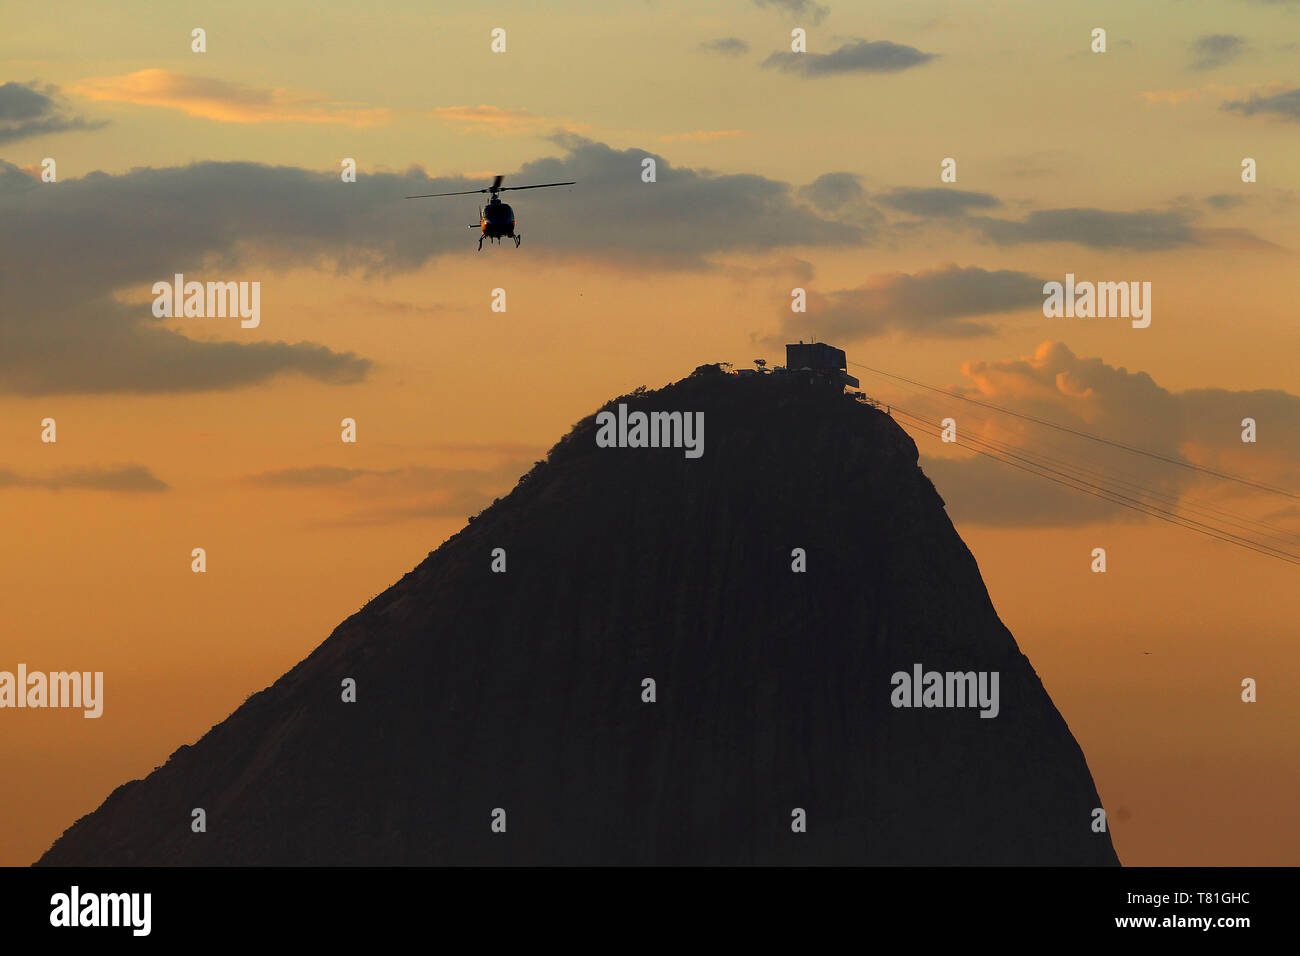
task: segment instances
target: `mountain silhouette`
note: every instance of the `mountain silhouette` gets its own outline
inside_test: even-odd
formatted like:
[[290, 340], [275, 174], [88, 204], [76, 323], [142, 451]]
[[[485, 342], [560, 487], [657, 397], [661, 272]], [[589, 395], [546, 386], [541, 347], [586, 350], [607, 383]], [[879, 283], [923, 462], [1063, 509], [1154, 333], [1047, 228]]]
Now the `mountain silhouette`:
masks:
[[[603, 408], [704, 413], [704, 452], [692, 459], [679, 448], [599, 447], [595, 414], [578, 423], [518, 484], [391, 587], [346, 620], [307, 658], [145, 779], [126, 783], [59, 837], [38, 865], [685, 864], [1118, 864], [1109, 834], [1092, 830], [1099, 800], [1081, 749], [991, 603], [974, 559], [955, 531], [908, 435], [885, 413], [835, 389], [779, 375], [736, 376], [702, 365], [693, 375], [657, 391], [639, 389]], [[923, 671], [998, 673], [998, 714], [983, 718], [978, 707], [895, 707], [894, 673], [910, 674]], [[206, 833], [190, 828], [195, 807], [206, 812]], [[355, 703], [342, 700], [347, 678], [355, 680]]]

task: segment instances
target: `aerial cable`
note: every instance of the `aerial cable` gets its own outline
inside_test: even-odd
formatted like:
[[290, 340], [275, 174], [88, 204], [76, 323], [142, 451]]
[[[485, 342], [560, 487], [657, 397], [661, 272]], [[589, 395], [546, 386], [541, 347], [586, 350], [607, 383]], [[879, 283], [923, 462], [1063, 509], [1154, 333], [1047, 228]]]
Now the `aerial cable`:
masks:
[[934, 386], [855, 362], [849, 364], [882, 375], [902, 381], [983, 407], [1117, 448], [1226, 480], [1232, 481], [1264, 491], [1294, 499], [1300, 499], [1298, 494], [1236, 475], [1220, 471], [1106, 438], [1082, 430], [1016, 411], [988, 402], [983, 401], [946, 389]]
[[[996, 446], [1001, 445], [1008, 449], [1106, 480], [1113, 484], [1127, 486], [1140, 494], [1164, 500], [1180, 509], [1222, 522], [1242, 530], [1293, 546], [1300, 543], [1300, 536], [1262, 521], [1219, 508], [1197, 499], [1151, 489], [1133, 479], [1139, 477], [1127, 472], [1091, 467], [1070, 458], [1068, 451], [1043, 440], [1044, 445], [1068, 457], [1063, 459], [983, 436], [982, 440]], [[902, 389], [926, 402], [926, 396], [916, 389], [901, 385]], [[976, 417], [977, 424], [985, 426], [993, 425], [991, 419]]]
[[[967, 449], [1074, 490], [1086, 493], [1116, 505], [1130, 509], [1215, 539], [1293, 564], [1300, 565], [1300, 556], [1232, 533], [1158, 507], [1064, 473], [1021, 459], [1024, 464], [1012, 459], [1018, 457], [994, 450], [986, 450], [969, 443], [970, 439], [960, 439], [956, 442]], [[893, 410], [929, 428], [936, 429], [941, 435], [942, 427], [929, 420], [893, 405]]]

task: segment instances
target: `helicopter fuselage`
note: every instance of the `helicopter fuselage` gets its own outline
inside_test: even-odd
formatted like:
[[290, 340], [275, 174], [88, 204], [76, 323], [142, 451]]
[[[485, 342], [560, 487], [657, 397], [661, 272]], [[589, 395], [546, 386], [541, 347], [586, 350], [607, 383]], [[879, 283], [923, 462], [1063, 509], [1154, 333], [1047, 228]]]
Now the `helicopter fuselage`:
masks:
[[479, 228], [481, 233], [477, 247], [481, 250], [484, 239], [499, 241], [503, 238], [513, 238], [516, 247], [520, 246], [521, 236], [515, 231], [517, 225], [512, 208], [507, 204], [501, 202], [497, 194], [501, 191], [525, 189], [534, 189], [577, 184], [572, 181], [505, 187], [501, 185], [504, 177], [497, 174], [491, 186], [481, 189], [406, 196], [406, 199], [438, 198], [446, 196], [457, 196], [490, 193], [490, 201], [480, 209], [480, 220], [478, 224], [471, 224], [468, 228]]
[[497, 201], [492, 201], [482, 208], [480, 214], [480, 228], [483, 236], [490, 239], [494, 238], [513, 237], [516, 223], [513, 211], [510, 205]]

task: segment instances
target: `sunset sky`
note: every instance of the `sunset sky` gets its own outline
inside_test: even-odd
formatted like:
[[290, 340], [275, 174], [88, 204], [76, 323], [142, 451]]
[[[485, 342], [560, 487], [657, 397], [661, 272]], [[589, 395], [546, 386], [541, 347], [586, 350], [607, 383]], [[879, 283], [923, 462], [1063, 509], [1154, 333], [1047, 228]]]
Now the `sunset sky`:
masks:
[[[54, 710], [0, 710], [0, 864], [27, 865], [120, 783], [145, 775], [280, 675], [499, 495], [579, 419], [636, 386], [661, 387], [706, 362], [784, 362], [783, 342], [823, 338], [858, 362], [1294, 493], [1279, 496], [1099, 446], [854, 368], [868, 394], [960, 429], [1092, 466], [1178, 501], [1267, 523], [1300, 554], [1300, 324], [1295, 321], [1300, 220], [1300, 0], [1160, 0], [1086, 3], [754, 0], [446, 4], [119, 2], [4, 5], [0, 30], [0, 669], [104, 671], [104, 717]], [[1124, 864], [1300, 864], [1299, 568], [1074, 493], [909, 429], [1000, 613], [1084, 749]], [[154, 318], [151, 286], [178, 273], [189, 279], [261, 282], [261, 325], [242, 329], [238, 318]], [[1042, 286], [1069, 273], [1082, 280], [1151, 282], [1152, 320], [1044, 317]], [[577, 186], [511, 194], [524, 244], [475, 248], [476, 196], [404, 201], [403, 195], [479, 188], [500, 172], [508, 185], [577, 179]], [[790, 53], [792, 28], [807, 30], [807, 54]], [[207, 549], [208, 573], [190, 572], [194, 547]], [[807, 289], [808, 312], [790, 311], [793, 288]], [[1257, 420], [1258, 442], [1241, 442], [1242, 418]], [[1258, 702], [1240, 701], [1244, 677], [1258, 681]], [[1107, 573], [1090, 572], [1095, 547], [1107, 549]], [[57, 443], [41, 442], [42, 419], [57, 420]], [[339, 441], [346, 417], [357, 421], [357, 444]], [[945, 157], [957, 160], [957, 182], [939, 181]], [[656, 159], [657, 182], [642, 182], [643, 158]], [[507, 312], [490, 310], [494, 288], [506, 289]], [[206, 53], [191, 52], [193, 29], [206, 30]], [[343, 159], [356, 159], [357, 182], [342, 182]], [[506, 53], [489, 50], [496, 27], [506, 30]], [[1107, 52], [1091, 52], [1096, 27], [1106, 29]], [[1245, 157], [1256, 160], [1257, 182], [1241, 181]]]

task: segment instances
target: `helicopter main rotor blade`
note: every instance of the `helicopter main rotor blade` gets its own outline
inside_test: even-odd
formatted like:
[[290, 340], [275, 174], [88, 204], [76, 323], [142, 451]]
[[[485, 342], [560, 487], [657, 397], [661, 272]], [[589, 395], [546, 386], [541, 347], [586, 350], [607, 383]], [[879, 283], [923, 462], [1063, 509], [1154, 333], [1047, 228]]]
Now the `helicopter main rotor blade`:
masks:
[[501, 187], [500, 191], [515, 190], [538, 188], [543, 188], [552, 186], [567, 185], [571, 185], [576, 184], [576, 181], [572, 181], [568, 182], [562, 182], [524, 186], [520, 187]]
[[492, 191], [498, 191], [501, 187], [503, 179], [503, 175], [497, 175], [494, 177], [494, 181], [490, 189]]
[[426, 194], [404, 197], [405, 199], [422, 198], [432, 198], [448, 196], [467, 195], [481, 193], [488, 193], [488, 189], [473, 190], [457, 192], [449, 192], [437, 194]]

